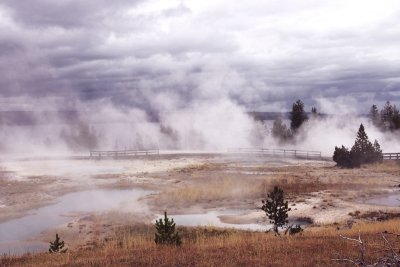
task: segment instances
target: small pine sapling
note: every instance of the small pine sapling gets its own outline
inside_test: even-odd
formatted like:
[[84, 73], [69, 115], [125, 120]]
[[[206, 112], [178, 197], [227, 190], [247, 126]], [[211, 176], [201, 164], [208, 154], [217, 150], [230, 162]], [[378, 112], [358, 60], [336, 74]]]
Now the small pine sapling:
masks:
[[173, 219], [170, 220], [167, 216], [167, 212], [165, 212], [164, 215], [164, 219], [160, 218], [158, 221], [157, 219], [155, 225], [156, 229], [155, 238], [155, 243], [158, 244], [162, 244], [180, 246], [181, 244], [181, 238], [179, 234], [175, 229], [176, 225]]
[[268, 194], [266, 199], [262, 201], [263, 205], [261, 209], [265, 211], [266, 215], [270, 220], [273, 225], [273, 231], [279, 235], [279, 228], [283, 227], [283, 226], [287, 225], [288, 221], [288, 211], [292, 210], [288, 206], [288, 201], [285, 201], [284, 194], [283, 190], [275, 186], [273, 191]]
[[54, 241], [55, 242], [50, 242], [49, 251], [51, 253], [58, 253], [56, 252], [63, 253], [67, 251], [66, 247], [64, 250], [64, 241], [63, 241], [60, 239], [58, 234], [56, 232], [56, 237]]
[[294, 224], [292, 224], [288, 226], [285, 232], [285, 234], [294, 235], [299, 234], [303, 232], [303, 228], [298, 224], [292, 225]]

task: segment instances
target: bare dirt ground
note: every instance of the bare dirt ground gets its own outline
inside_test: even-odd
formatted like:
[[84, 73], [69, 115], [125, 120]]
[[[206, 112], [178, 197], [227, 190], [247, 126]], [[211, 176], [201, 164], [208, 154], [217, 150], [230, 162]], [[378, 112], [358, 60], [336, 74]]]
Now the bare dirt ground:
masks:
[[[396, 162], [387, 162], [380, 164], [366, 166], [359, 169], [342, 169], [335, 167], [332, 161], [311, 161], [292, 159], [276, 159], [244, 155], [192, 154], [183, 155], [164, 155], [114, 160], [95, 160], [85, 159], [6, 161], [1, 162], [0, 185], [0, 222], [25, 215], [35, 208], [56, 202], [58, 197], [67, 193], [96, 188], [142, 188], [155, 189], [157, 193], [142, 198], [143, 205], [147, 205], [149, 212], [138, 216], [134, 210], [127, 212], [117, 211], [99, 214], [87, 214], [82, 217], [72, 218], [70, 222], [57, 228], [58, 232], [65, 234], [67, 243], [88, 246], [97, 239], [106, 238], [108, 232], [112, 231], [120, 225], [144, 222], [148, 223], [154, 218], [154, 214], [161, 214], [165, 209], [170, 214], [202, 213], [211, 210], [241, 210], [240, 214], [220, 216], [222, 222], [240, 224], [266, 222], [265, 214], [259, 210], [261, 201], [274, 186], [281, 186], [287, 195], [291, 206], [290, 217], [305, 218], [317, 224], [343, 223], [350, 220], [367, 219], [378, 213], [400, 213], [400, 208], [365, 204], [365, 200], [374, 196], [399, 192], [400, 176], [400, 164]], [[55, 229], [42, 233], [40, 239], [49, 240]]]
[[58, 197], [70, 192], [80, 191], [89, 189], [104, 188], [158, 188], [166, 184], [175, 183], [175, 179], [158, 179], [152, 176], [153, 173], [160, 172], [166, 172], [175, 168], [181, 168], [202, 163], [202, 160], [195, 157], [182, 158], [173, 156], [163, 156], [161, 157], [154, 157], [119, 160], [98, 160], [82, 159], [76, 160], [72, 159], [66, 160], [37, 160], [0, 162], [0, 222], [23, 215], [34, 208], [56, 202]]

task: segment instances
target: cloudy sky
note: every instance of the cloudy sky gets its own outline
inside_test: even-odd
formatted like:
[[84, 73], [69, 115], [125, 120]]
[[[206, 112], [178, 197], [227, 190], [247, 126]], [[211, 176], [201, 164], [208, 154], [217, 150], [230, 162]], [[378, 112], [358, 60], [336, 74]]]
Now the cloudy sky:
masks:
[[166, 111], [182, 108], [195, 102], [205, 102], [221, 98], [228, 99], [250, 110], [287, 110], [295, 99], [303, 99], [307, 104], [334, 109], [336, 103], [352, 106], [365, 113], [371, 104], [391, 100], [397, 104], [400, 99], [400, 0], [297, 0], [230, 1], [224, 0], [203, 1], [197, 0], [84, 0], [0, 0], [0, 105], [2, 110], [16, 109], [44, 108], [49, 101], [61, 109], [71, 109], [78, 103], [93, 103], [100, 100], [106, 100], [119, 107], [133, 107], [152, 112]]

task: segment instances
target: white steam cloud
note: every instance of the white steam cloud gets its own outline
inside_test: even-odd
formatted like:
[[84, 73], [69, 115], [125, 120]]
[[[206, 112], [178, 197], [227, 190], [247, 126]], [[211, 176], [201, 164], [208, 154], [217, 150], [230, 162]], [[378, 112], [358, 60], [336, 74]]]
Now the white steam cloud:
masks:
[[[379, 141], [384, 152], [395, 152], [400, 150], [400, 143], [396, 133], [383, 133], [377, 129], [364, 117], [358, 116], [353, 113], [341, 113], [318, 119], [311, 119], [302, 126], [300, 133], [296, 136], [294, 144], [279, 144], [270, 134], [272, 123], [256, 121], [250, 116], [248, 110], [231, 100], [228, 95], [224, 96], [220, 93], [213, 97], [207, 92], [207, 98], [176, 106], [168, 103], [177, 103], [180, 99], [174, 99], [170, 94], [165, 101], [166, 105], [153, 118], [144, 110], [136, 108], [119, 107], [107, 100], [99, 100], [83, 103], [75, 100], [72, 107], [77, 111], [69, 117], [62, 113], [54, 112], [60, 108], [59, 103], [49, 100], [34, 112], [20, 124], [16, 121], [2, 121], [1, 142], [1, 150], [4, 156], [13, 154], [26, 156], [45, 155], [87, 154], [89, 150], [98, 149], [103, 150], [146, 149], [179, 150], [224, 151], [230, 148], [246, 147], [261, 148], [290, 148], [321, 151], [324, 156], [331, 156], [335, 146], [345, 145], [350, 148], [354, 142], [359, 125], [364, 124], [371, 141], [375, 139]], [[321, 104], [320, 110], [324, 113], [324, 106], [329, 109], [337, 103], [329, 103], [324, 100], [318, 99]], [[351, 108], [345, 109], [345, 102], [339, 111], [347, 110], [352, 112]], [[154, 95], [157, 104], [161, 101], [159, 95]]]

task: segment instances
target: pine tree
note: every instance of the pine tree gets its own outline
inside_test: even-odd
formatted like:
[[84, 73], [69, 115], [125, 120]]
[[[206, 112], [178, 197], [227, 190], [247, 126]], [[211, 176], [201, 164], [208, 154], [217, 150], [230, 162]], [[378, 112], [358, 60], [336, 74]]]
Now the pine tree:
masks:
[[349, 168], [352, 167], [351, 157], [350, 156], [350, 152], [347, 148], [342, 145], [342, 147], [341, 148], [337, 147], [335, 147], [334, 156], [333, 154], [333, 159], [337, 164], [338, 166], [343, 167]]
[[308, 118], [306, 113], [304, 110], [304, 103], [300, 100], [298, 100], [294, 103], [293, 103], [291, 115], [291, 128], [293, 132], [296, 132], [300, 127]]
[[383, 124], [382, 123], [381, 117], [378, 110], [377, 106], [375, 104], [373, 105], [372, 106], [369, 115], [369, 117], [374, 126], [379, 127], [377, 128], [382, 128]]
[[364, 127], [362, 123], [359, 128], [355, 142], [350, 152], [352, 161], [352, 165], [356, 167], [359, 166], [364, 163], [372, 163], [374, 160], [374, 149], [373, 145], [369, 140]]
[[313, 118], [317, 118], [318, 117], [318, 113], [316, 107], [312, 107], [311, 112], [312, 119]]
[[379, 144], [377, 140], [375, 140], [373, 145], [374, 149], [374, 156], [373, 161], [376, 162], [381, 162], [383, 160], [383, 156], [382, 151]]
[[312, 112], [310, 113], [317, 114], [317, 110], [316, 107], [312, 107], [311, 111]]
[[291, 132], [283, 122], [283, 120], [279, 117], [274, 121], [273, 126], [271, 132], [273, 137], [277, 139], [281, 142], [285, 142], [286, 140], [290, 139], [291, 135]]
[[63, 249], [64, 247], [64, 241], [61, 241], [61, 240], [56, 232], [56, 237], [54, 241], [55, 242], [50, 242], [49, 251], [51, 253], [62, 252], [60, 253], [66, 252], [67, 249]]
[[155, 226], [156, 228], [155, 239], [155, 243], [158, 244], [174, 245], [179, 246], [181, 245], [181, 238], [179, 234], [175, 229], [176, 225], [173, 219], [170, 220], [167, 216], [167, 212], [165, 212], [164, 215], [164, 219], [162, 219], [156, 220]]
[[394, 109], [390, 102], [391, 101], [387, 101], [385, 105], [381, 111], [381, 115], [382, 121], [384, 125], [385, 130], [390, 130], [393, 118], [394, 113]]
[[354, 144], [350, 151], [345, 147], [343, 145], [341, 148], [335, 147], [335, 151], [333, 156], [333, 160], [341, 167], [345, 167], [349, 168], [358, 167], [362, 164], [368, 163], [379, 162], [383, 160], [382, 151], [379, 144], [376, 139], [373, 145], [369, 140], [364, 128], [363, 124], [361, 124]]
[[279, 234], [279, 228], [285, 226], [288, 222], [288, 213], [291, 209], [288, 206], [288, 202], [284, 200], [284, 194], [283, 190], [275, 186], [273, 191], [268, 194], [266, 199], [262, 201], [263, 205], [261, 209], [265, 211], [266, 215], [270, 220], [273, 225], [273, 231], [277, 234]]
[[398, 109], [397, 109], [395, 105], [394, 104], [393, 110], [393, 114], [391, 122], [391, 131], [400, 129], [400, 113]]

